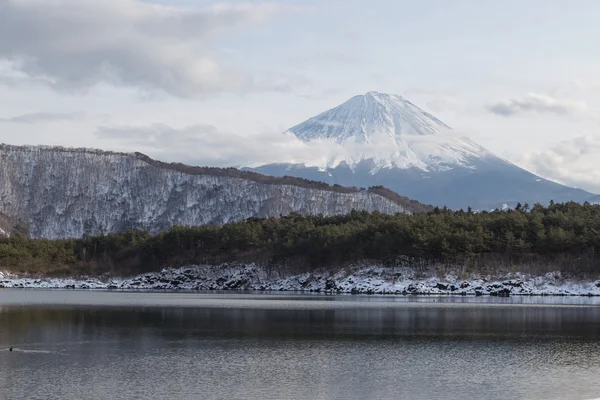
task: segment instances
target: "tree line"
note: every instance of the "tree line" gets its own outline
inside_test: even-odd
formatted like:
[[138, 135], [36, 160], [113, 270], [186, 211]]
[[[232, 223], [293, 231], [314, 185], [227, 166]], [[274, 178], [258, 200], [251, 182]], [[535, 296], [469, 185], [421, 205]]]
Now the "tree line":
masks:
[[177, 226], [154, 236], [145, 231], [134, 231], [67, 240], [34, 240], [18, 234], [0, 240], [0, 270], [52, 274], [110, 274], [125, 275], [159, 270], [164, 267], [197, 264], [218, 264], [226, 262], [255, 262], [305, 270], [320, 268], [336, 268], [358, 263], [374, 263], [391, 266], [404, 265], [415, 267], [437, 265], [459, 265], [473, 272], [482, 272], [492, 269], [524, 269], [534, 266], [537, 271], [558, 269], [576, 274], [600, 274], [600, 205], [569, 203], [525, 206], [518, 205], [515, 210], [480, 212], [434, 208], [431, 212], [409, 215], [403, 214], [389, 215], [354, 211], [346, 215], [328, 217], [293, 214], [279, 218], [260, 219], [254, 218], [218, 226]]

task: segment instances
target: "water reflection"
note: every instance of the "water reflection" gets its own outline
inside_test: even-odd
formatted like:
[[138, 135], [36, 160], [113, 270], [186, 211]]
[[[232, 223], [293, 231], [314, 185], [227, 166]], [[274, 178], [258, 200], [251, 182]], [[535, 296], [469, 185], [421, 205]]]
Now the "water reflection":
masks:
[[218, 399], [316, 399], [403, 398], [410, 399], [471, 397], [482, 399], [526, 398], [531, 399], [580, 399], [600, 397], [599, 362], [600, 307], [510, 306], [495, 307], [471, 306], [448, 307], [430, 301], [426, 306], [305, 308], [302, 304], [294, 308], [284, 299], [273, 301], [282, 306], [265, 308], [155, 307], [135, 305], [140, 299], [129, 306], [77, 305], [13, 305], [0, 307], [0, 349], [15, 345], [15, 352], [0, 350], [0, 392], [8, 399], [35, 398], [94, 399], [119, 398]]

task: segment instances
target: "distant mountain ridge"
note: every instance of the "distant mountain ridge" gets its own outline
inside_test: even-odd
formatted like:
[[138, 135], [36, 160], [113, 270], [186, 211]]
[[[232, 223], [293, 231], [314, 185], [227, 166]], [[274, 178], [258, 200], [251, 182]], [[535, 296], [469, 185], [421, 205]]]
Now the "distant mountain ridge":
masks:
[[587, 201], [593, 204], [600, 204], [600, 195], [594, 195], [594, 196], [588, 199]]
[[400, 96], [368, 91], [365, 95], [357, 96], [287, 130], [306, 142], [317, 140], [340, 145], [343, 152], [320, 166], [309, 162], [298, 164], [269, 164], [248, 170], [275, 176], [290, 175], [345, 186], [368, 187], [380, 184], [404, 196], [429, 204], [457, 209], [470, 207], [483, 210], [515, 205], [519, 202], [539, 203], [546, 204], [551, 200], [559, 202], [572, 200], [582, 202], [592, 197], [591, 193], [559, 184], [537, 176], [497, 156], [468, 138], [458, 137], [446, 124]]
[[307, 215], [329, 215], [346, 214], [353, 210], [377, 211], [388, 214], [426, 211], [428, 207], [379, 188], [361, 190], [354, 188], [330, 187], [320, 182], [310, 182], [295, 178], [280, 179], [233, 169], [204, 168], [159, 162], [139, 153], [118, 153], [99, 150], [41, 146], [13, 146], [1, 144], [0, 152], [0, 229], [28, 231], [31, 237], [57, 239], [123, 231], [129, 229], [145, 229], [155, 233], [176, 225], [218, 224], [255, 217], [277, 217], [294, 212]]
[[410, 213], [418, 213], [431, 211], [433, 207], [419, 202], [394, 192], [387, 188], [380, 185], [368, 187], [343, 186], [336, 184], [329, 184], [323, 181], [306, 179], [289, 175], [285, 175], [278, 177], [270, 175], [266, 175], [248, 170], [233, 168], [205, 167], [187, 165], [180, 163], [168, 163], [153, 159], [142, 153], [137, 152], [132, 154], [151, 165], [161, 168], [165, 168], [193, 175], [205, 175], [218, 176], [243, 179], [258, 183], [274, 185], [286, 185], [297, 186], [303, 188], [335, 192], [336, 193], [357, 193], [364, 192], [376, 194], [385, 198], [403, 207]]

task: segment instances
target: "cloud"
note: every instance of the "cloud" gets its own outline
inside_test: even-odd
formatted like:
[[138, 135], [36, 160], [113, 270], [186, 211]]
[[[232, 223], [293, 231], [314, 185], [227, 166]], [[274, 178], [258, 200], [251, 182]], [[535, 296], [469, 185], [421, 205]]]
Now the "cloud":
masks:
[[406, 152], [415, 153], [421, 158], [414, 161], [417, 166], [422, 164], [422, 160], [430, 156], [433, 148], [440, 159], [450, 160], [457, 155], [454, 147], [439, 145], [447, 142], [448, 137], [456, 136], [456, 132], [444, 132], [443, 136], [434, 135], [424, 136], [405, 135], [402, 142], [393, 147], [389, 140], [389, 136], [385, 133], [368, 145], [360, 141], [340, 143], [326, 139], [317, 139], [305, 142], [297, 138], [293, 133], [265, 132], [257, 135], [243, 136], [221, 130], [213, 125], [201, 124], [178, 128], [163, 124], [154, 124], [149, 126], [101, 126], [96, 133], [96, 138], [104, 143], [113, 143], [109, 147], [123, 151], [140, 151], [160, 160], [197, 165], [245, 167], [252, 167], [274, 163], [302, 163], [310, 166], [323, 167], [334, 167], [344, 160], [352, 162], [373, 158], [399, 157], [398, 160], [405, 160]]
[[226, 92], [242, 92], [286, 90], [280, 81], [271, 86], [268, 77], [252, 76], [243, 71], [228, 67], [221, 62], [211, 45], [217, 35], [251, 24], [263, 23], [284, 10], [283, 6], [266, 3], [238, 5], [218, 5], [200, 10], [170, 7], [146, 3], [138, 0], [0, 0], [0, 82], [10, 83], [11, 79], [30, 79], [44, 82], [59, 90], [85, 90], [101, 83], [147, 90], [161, 90], [176, 96], [187, 97]]
[[526, 114], [553, 114], [565, 116], [571, 116], [584, 115], [589, 112], [588, 106], [585, 102], [570, 100], [560, 100], [550, 96], [534, 93], [530, 93], [519, 99], [510, 99], [501, 101], [488, 105], [486, 108], [489, 112], [499, 116], [508, 117]]
[[179, 128], [175, 128], [165, 124], [156, 124], [148, 126], [105, 126], [98, 129], [95, 136], [99, 139], [115, 141], [123, 149], [145, 152], [162, 160], [200, 165], [223, 166], [255, 166], [268, 163], [287, 162], [302, 162], [306, 160], [313, 160], [320, 161], [329, 157], [329, 149], [325, 146], [321, 146], [317, 143], [309, 144], [302, 142], [290, 133], [286, 134], [271, 132], [248, 136], [243, 136], [221, 130], [212, 125], [200, 124]]
[[600, 162], [597, 157], [600, 152], [600, 135], [587, 134], [576, 137], [570, 140], [563, 141], [542, 151], [523, 154], [515, 162], [543, 177], [554, 180], [567, 185], [582, 188], [600, 194]]
[[69, 121], [78, 120], [84, 117], [86, 115], [80, 112], [74, 113], [48, 113], [40, 112], [38, 113], [28, 113], [6, 118], [0, 118], [0, 122], [11, 123], [25, 123], [29, 124], [43, 122], [65, 121]]

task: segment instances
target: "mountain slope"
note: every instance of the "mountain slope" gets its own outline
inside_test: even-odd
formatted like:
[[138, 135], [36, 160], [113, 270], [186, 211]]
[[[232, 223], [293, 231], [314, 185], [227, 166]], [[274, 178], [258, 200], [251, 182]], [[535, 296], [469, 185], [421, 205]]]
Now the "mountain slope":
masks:
[[321, 167], [335, 168], [343, 162], [351, 167], [365, 160], [373, 160], [374, 168], [415, 168], [426, 171], [437, 170], [447, 170], [457, 165], [468, 167], [470, 159], [480, 159], [491, 155], [487, 150], [468, 139], [454, 136], [447, 125], [400, 96], [370, 92], [364, 95], [356, 96], [338, 106], [287, 130], [305, 142], [317, 140], [336, 145], [342, 151]]
[[593, 195], [585, 191], [564, 186], [537, 176], [495, 155], [469, 139], [456, 136], [447, 125], [400, 96], [371, 92], [357, 96], [338, 106], [289, 129], [294, 134], [303, 141], [320, 141], [341, 151], [319, 166], [309, 162], [302, 164], [270, 164], [251, 170], [274, 176], [290, 175], [335, 184], [364, 187], [382, 185], [411, 198], [430, 204], [455, 208], [489, 209], [522, 202], [575, 201], [584, 201]]
[[420, 109], [412, 103], [397, 95], [387, 95], [375, 92], [370, 92], [364, 95], [359, 95], [338, 106], [289, 129], [299, 138], [305, 141], [320, 138], [332, 139], [340, 143], [350, 139], [357, 139], [364, 142], [370, 142], [376, 134], [384, 133], [391, 138], [407, 135], [431, 135], [450, 128], [438, 119]]
[[231, 169], [198, 168], [160, 163], [140, 154], [113, 153], [94, 150], [0, 145], [0, 215], [5, 215], [14, 226], [26, 227], [33, 238], [55, 238], [76, 237], [134, 229], [146, 229], [152, 232], [164, 230], [175, 224], [184, 225], [217, 224], [254, 217], [276, 217], [291, 213], [334, 215], [347, 213], [354, 209], [387, 213], [408, 212], [423, 206], [409, 201], [402, 205], [401, 198], [386, 197], [371, 191], [358, 191], [346, 188], [328, 188], [322, 184], [306, 182], [291, 178], [283, 180]]
[[596, 195], [592, 197], [588, 199], [587, 200], [587, 201], [593, 204], [600, 204], [600, 195]]

